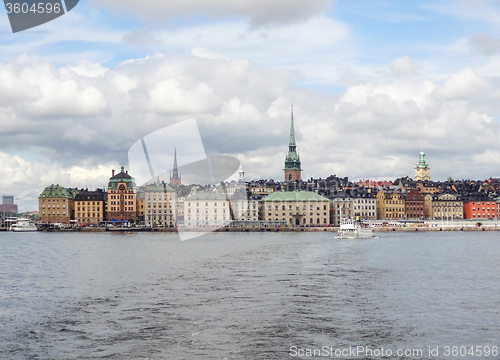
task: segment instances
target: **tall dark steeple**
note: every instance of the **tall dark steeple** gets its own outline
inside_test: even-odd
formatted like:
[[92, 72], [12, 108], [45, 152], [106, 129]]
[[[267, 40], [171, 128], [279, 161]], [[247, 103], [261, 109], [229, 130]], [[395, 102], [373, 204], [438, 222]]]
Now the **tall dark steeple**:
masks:
[[294, 123], [293, 112], [293, 104], [292, 106], [291, 115], [290, 138], [287, 154], [285, 160], [285, 181], [301, 180], [301, 165], [299, 156], [297, 150], [296, 142], [295, 137]]
[[174, 185], [181, 185], [181, 177], [178, 170], [177, 163], [176, 153], [176, 149], [175, 147], [174, 154], [174, 162], [173, 166], [172, 175], [170, 178], [170, 183], [172, 183]]

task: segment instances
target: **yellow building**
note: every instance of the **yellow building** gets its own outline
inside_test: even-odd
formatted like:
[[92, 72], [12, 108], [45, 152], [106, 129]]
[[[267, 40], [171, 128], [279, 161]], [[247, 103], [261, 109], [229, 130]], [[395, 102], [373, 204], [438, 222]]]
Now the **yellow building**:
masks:
[[399, 191], [389, 190], [380, 190], [377, 194], [376, 198], [377, 200], [377, 219], [382, 220], [402, 220], [405, 216], [405, 202], [403, 194]]
[[459, 195], [451, 194], [443, 193], [445, 194], [430, 194], [426, 195], [424, 202], [424, 216], [430, 219], [442, 219], [446, 220], [459, 219], [463, 219], [463, 201]]
[[56, 223], [69, 224], [74, 218], [74, 202], [73, 198], [75, 193], [75, 189], [71, 189], [65, 188], [59, 185], [53, 185], [46, 187], [39, 197], [39, 223]]
[[315, 192], [299, 191], [288, 192], [280, 191], [271, 194], [262, 199], [261, 215], [261, 219], [266, 221], [275, 220], [280, 220], [285, 221], [290, 226], [297, 226], [301, 225], [318, 226], [330, 225], [330, 200], [324, 197]]
[[136, 199], [136, 203], [137, 215], [140, 219], [144, 219], [144, 198], [141, 198], [137, 197]]
[[74, 203], [75, 219], [80, 224], [91, 224], [98, 225], [100, 222], [105, 220], [105, 208], [107, 193], [101, 189], [97, 189], [96, 191], [90, 191], [81, 189], [74, 197]]

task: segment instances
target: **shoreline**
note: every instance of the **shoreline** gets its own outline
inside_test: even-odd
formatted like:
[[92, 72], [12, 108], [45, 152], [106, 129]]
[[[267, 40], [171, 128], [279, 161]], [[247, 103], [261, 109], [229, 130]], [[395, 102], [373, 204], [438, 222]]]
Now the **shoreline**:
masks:
[[[270, 228], [259, 228], [253, 227], [249, 228], [239, 227], [225, 227], [216, 229], [206, 228], [117, 228], [93, 228], [71, 229], [55, 229], [49, 231], [64, 232], [121, 232], [131, 233], [138, 232], [170, 232], [168, 233], [182, 232], [186, 233], [193, 232], [282, 232], [337, 232], [340, 227], [322, 227], [298, 228], [292, 227]], [[404, 232], [449, 231], [500, 231], [500, 226], [490, 225], [474, 226], [476, 225], [449, 225], [435, 226], [410, 226], [406, 227], [396, 226], [377, 227], [373, 228], [374, 232]]]

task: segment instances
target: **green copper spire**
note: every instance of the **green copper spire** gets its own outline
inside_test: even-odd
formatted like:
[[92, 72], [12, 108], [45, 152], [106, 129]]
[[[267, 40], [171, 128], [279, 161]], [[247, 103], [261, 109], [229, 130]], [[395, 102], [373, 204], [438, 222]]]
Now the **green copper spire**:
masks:
[[417, 165], [416, 164], [416, 168], [429, 168], [428, 164], [426, 164], [425, 158], [425, 154], [422, 149], [421, 152], [419, 154], [419, 161]]
[[296, 146], [295, 135], [294, 127], [293, 110], [293, 106], [292, 104], [291, 117], [290, 135], [290, 139], [289, 146]]
[[301, 167], [300, 161], [299, 154], [298, 156], [295, 138], [294, 124], [293, 113], [293, 104], [292, 106], [291, 118], [290, 135], [290, 139], [288, 152], [286, 156], [285, 163], [285, 169], [301, 170], [300, 165]]

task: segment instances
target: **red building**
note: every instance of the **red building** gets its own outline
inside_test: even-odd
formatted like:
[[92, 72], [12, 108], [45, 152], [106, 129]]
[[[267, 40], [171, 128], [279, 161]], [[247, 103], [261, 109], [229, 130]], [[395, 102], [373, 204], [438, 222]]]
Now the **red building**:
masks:
[[424, 217], [424, 196], [420, 193], [419, 189], [409, 189], [406, 196], [405, 201], [405, 217], [408, 219], [419, 219]]
[[115, 171], [112, 169], [112, 176], [109, 181], [108, 186], [107, 217], [109, 221], [118, 220], [125, 220], [129, 222], [136, 222], [137, 213], [136, 202], [136, 186], [134, 180], [122, 166], [121, 168], [121, 172], [115, 175]]
[[468, 195], [464, 200], [464, 219], [497, 219], [497, 205], [496, 201], [485, 193], [478, 193], [476, 194]]
[[9, 204], [11, 205], [4, 204], [0, 204], [0, 213], [18, 213], [18, 205], [16, 204]]

